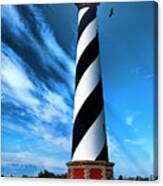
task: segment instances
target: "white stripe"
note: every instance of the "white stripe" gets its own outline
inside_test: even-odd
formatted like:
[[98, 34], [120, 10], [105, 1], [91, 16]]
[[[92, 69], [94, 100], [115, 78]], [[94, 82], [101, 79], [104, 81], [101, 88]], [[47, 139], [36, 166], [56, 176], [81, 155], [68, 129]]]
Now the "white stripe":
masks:
[[78, 19], [78, 26], [80, 22], [85, 13], [88, 11], [89, 7], [85, 7], [79, 10]]
[[98, 83], [100, 78], [100, 70], [99, 61], [99, 57], [97, 57], [93, 62], [87, 69], [84, 73], [80, 80], [76, 89], [75, 95], [74, 116], [74, 121], [80, 109], [87, 98], [91, 93], [94, 89]]
[[84, 51], [88, 45], [93, 39], [94, 38], [95, 38], [97, 32], [96, 27], [97, 27], [96, 24], [96, 18], [90, 22], [83, 32], [79, 39], [77, 47], [77, 57], [76, 61], [78, 62], [79, 58], [80, 60], [81, 55]]
[[[89, 129], [80, 142], [75, 151], [73, 155], [72, 161], [83, 160], [95, 160], [102, 150], [103, 146], [104, 148], [105, 140], [105, 136], [104, 119], [104, 114], [103, 110], [102, 110], [98, 117], [93, 124]], [[84, 126], [84, 123], [83, 124]]]

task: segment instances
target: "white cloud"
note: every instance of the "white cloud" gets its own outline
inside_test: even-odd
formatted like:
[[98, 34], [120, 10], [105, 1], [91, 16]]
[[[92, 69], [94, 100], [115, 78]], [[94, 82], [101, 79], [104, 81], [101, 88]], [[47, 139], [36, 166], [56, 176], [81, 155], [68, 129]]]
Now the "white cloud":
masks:
[[[39, 101], [32, 95], [31, 91], [35, 90], [34, 89], [34, 85], [33, 84], [28, 77], [26, 73], [19, 63], [10, 59], [4, 54], [2, 52], [2, 82], [5, 84], [3, 84], [2, 88], [7, 86], [7, 84], [8, 90], [4, 93], [7, 94], [14, 99], [27, 106], [34, 110], [35, 110], [38, 105], [39, 105]], [[5, 90], [4, 88], [3, 90]]]
[[127, 116], [126, 119], [126, 124], [128, 125], [132, 125], [134, 121], [134, 117], [130, 115], [131, 116]]
[[2, 166], [13, 165], [11, 164], [26, 165], [34, 165], [43, 168], [64, 168], [66, 164], [67, 160], [56, 158], [44, 156], [40, 154], [33, 153], [24, 151], [25, 152], [2, 152]]
[[29, 133], [26, 129], [19, 125], [18, 125], [11, 123], [4, 123], [6, 124], [2, 123], [2, 127], [6, 129], [11, 130], [18, 133], [26, 135], [30, 134]]
[[[64, 97], [63, 96], [51, 91], [44, 87], [41, 87], [45, 90], [40, 92], [40, 91], [32, 82], [23, 68], [19, 63], [10, 59], [4, 54], [2, 52], [2, 78], [3, 88], [4, 94], [6, 94], [11, 97], [12, 97], [13, 102], [15, 100], [19, 102], [20, 105], [24, 104], [26, 106], [32, 110], [33, 115], [36, 115], [43, 122], [45, 121], [50, 123], [51, 122], [55, 119], [64, 124], [65, 123], [66, 124], [71, 122], [71, 111], [72, 109], [67, 104]], [[39, 91], [42, 95], [46, 101], [46, 103], [41, 104], [41, 100], [39, 100], [31, 94], [33, 92], [37, 93]]]
[[[53, 145], [53, 147], [59, 147], [63, 150], [70, 150], [70, 139], [63, 136], [58, 136], [58, 132], [56, 131], [56, 135], [52, 134], [49, 130], [45, 129], [44, 122], [48, 122], [51, 123], [54, 119], [57, 124], [59, 123], [64, 124], [70, 124], [71, 119], [70, 115], [71, 109], [66, 103], [62, 95], [60, 95], [54, 92], [53, 93], [47, 89], [41, 92], [46, 102], [42, 102], [34, 97], [31, 92], [39, 91], [30, 80], [27, 75], [27, 74], [20, 64], [15, 61], [11, 61], [6, 55], [2, 54], [2, 62], [3, 60], [2, 69], [2, 78], [3, 86], [9, 89], [4, 93], [9, 95], [13, 100], [17, 100], [21, 106], [23, 104], [32, 110], [32, 114], [36, 116], [40, 120], [38, 125], [35, 120], [32, 124], [28, 124], [26, 129], [18, 123], [17, 124], [11, 123], [4, 123], [3, 126], [8, 129], [22, 134], [28, 137], [32, 135], [38, 136], [42, 138], [44, 142], [47, 142]], [[23, 118], [23, 115], [19, 116]]]
[[133, 167], [133, 165], [128, 163], [128, 160], [125, 153], [123, 152], [121, 144], [114, 136], [110, 135], [108, 139], [109, 144], [108, 145], [109, 149], [108, 147], [109, 153], [109, 159], [110, 161], [115, 163], [114, 169], [115, 173], [115, 177], [116, 177], [122, 174], [122, 172], [124, 176], [128, 170], [130, 170], [131, 167]]
[[[22, 37], [22, 31], [26, 30], [25, 29], [23, 22], [22, 23], [21, 18], [18, 12], [17, 10], [16, 12], [16, 7], [11, 5], [6, 5], [8, 6], [3, 6], [3, 10], [2, 8], [3, 13], [1, 15], [3, 20], [5, 20], [5, 22], [9, 22], [10, 27], [12, 27], [12, 32], [14, 32], [15, 36], [20, 37], [18, 36]], [[10, 19], [11, 18], [13, 19]]]
[[58, 148], [63, 151], [70, 151], [71, 147], [71, 138], [69, 137], [67, 137], [60, 135], [57, 134], [57, 131], [53, 132], [53, 133], [49, 130], [47, 128], [46, 129], [44, 125], [39, 124], [37, 125], [31, 125], [29, 126], [32, 131], [31, 131], [33, 135], [34, 135], [38, 136], [43, 139], [45, 143], [50, 143], [55, 150], [55, 147]]
[[40, 116], [40, 119], [49, 123], [52, 123], [53, 120], [59, 117], [58, 116], [58, 115], [62, 114], [57, 112], [59, 111], [56, 111], [54, 107], [52, 105], [48, 104], [47, 104], [42, 108]]
[[[42, 41], [43, 41], [45, 45], [51, 53], [51, 54], [57, 56], [55, 57], [61, 61], [59, 62], [62, 62], [70, 73], [72, 75], [76, 74], [75, 73], [74, 69], [74, 62], [72, 58], [68, 55], [62, 47], [57, 41], [53, 33], [49, 27], [49, 26], [44, 18], [44, 17], [40, 11], [36, 6], [30, 6], [30, 8], [34, 15], [36, 20], [37, 20], [37, 26], [39, 26], [40, 34], [41, 38], [42, 36]], [[66, 62], [69, 65], [65, 65]], [[46, 66], [47, 64], [47, 59], [46, 61]], [[67, 81], [67, 79], [64, 80]], [[62, 70], [61, 68], [60, 70]]]
[[[138, 155], [135, 154], [130, 148], [130, 146], [134, 145], [140, 145], [144, 143], [145, 143], [145, 139], [125, 139], [124, 142], [127, 144], [123, 144], [123, 141], [117, 138], [114, 136], [109, 136], [109, 160], [115, 163], [114, 169], [115, 173], [115, 177], [119, 177], [119, 175], [129, 176], [132, 175], [147, 175], [148, 173], [150, 174], [153, 172], [151, 171], [152, 165], [148, 166], [148, 164], [152, 164], [153, 160], [152, 159], [147, 161], [142, 165], [141, 162], [142, 158], [137, 159]], [[144, 158], [146, 159], [148, 158], [146, 154]], [[142, 150], [141, 151], [139, 155], [140, 156], [141, 156]], [[138, 146], [139, 148], [141, 147], [139, 146]]]
[[148, 80], [153, 78], [153, 72], [152, 71], [148, 71], [150, 70], [144, 67], [137, 67], [133, 69], [132, 68], [131, 72], [133, 75], [139, 78]]
[[137, 118], [141, 116], [142, 114], [142, 112], [138, 111], [132, 111], [126, 110], [126, 112], [125, 123], [130, 126], [131, 126], [136, 123]]
[[121, 153], [119, 149], [119, 145], [116, 140], [113, 136], [109, 136], [108, 141], [109, 145], [108, 143], [109, 150], [109, 154], [114, 158], [117, 158], [121, 156]]
[[[71, 113], [72, 109], [66, 102], [63, 96], [51, 91], [45, 87], [40, 82], [41, 90], [30, 80], [25, 68], [22, 64], [22, 60], [12, 50], [8, 52], [12, 54], [10, 58], [2, 52], [2, 79], [4, 95], [11, 97], [12, 101], [17, 103], [21, 107], [25, 105], [32, 111], [29, 113], [29, 120], [33, 115], [38, 118], [30, 123], [28, 123], [25, 128], [21, 123], [4, 123], [3, 126], [5, 128], [21, 134], [28, 138], [33, 138], [38, 137], [42, 139], [41, 143], [45, 145], [50, 144], [52, 149], [58, 149], [64, 152], [66, 151], [70, 151], [71, 147], [71, 141], [70, 137], [66, 137], [61, 134], [53, 128], [53, 131], [45, 127], [44, 122], [53, 123], [53, 119], [56, 124], [71, 124]], [[37, 93], [41, 94], [43, 100], [36, 98], [33, 93], [37, 94]], [[21, 119], [23, 119], [24, 113], [20, 112]]]
[[[62, 135], [58, 135], [57, 131], [54, 131], [53, 133], [42, 124], [37, 125], [33, 123], [28, 125], [28, 128], [26, 128], [22, 126], [18, 123], [17, 124], [13, 123], [3, 123], [2, 126], [2, 128], [12, 131], [15, 133], [18, 133], [22, 135], [28, 140], [32, 138], [36, 138], [38, 137], [42, 139], [41, 142], [45, 146], [50, 145], [50, 148], [53, 149], [57, 149], [63, 152], [69, 152], [71, 148], [71, 137], [66, 137]], [[19, 145], [23, 145], [21, 141], [19, 144]]]
[[58, 94], [54, 92], [52, 92], [48, 90], [46, 90], [44, 94], [44, 97], [47, 102], [44, 106], [40, 111], [40, 119], [42, 119], [42, 120], [50, 123], [51, 122], [54, 120], [58, 120], [59, 121], [63, 124], [67, 124], [71, 123], [72, 118], [71, 117], [71, 109], [66, 102], [64, 97], [63, 96]]
[[129, 143], [133, 145], [141, 145], [145, 143], [145, 139], [141, 138], [139, 139], [124, 139], [124, 140], [125, 143]]
[[61, 110], [63, 112], [69, 112], [70, 110], [70, 108], [66, 103], [63, 96], [58, 94], [54, 92], [49, 91], [46, 93], [45, 94], [47, 101], [49, 101], [50, 104], [54, 106], [57, 106], [59, 110]]
[[53, 135], [48, 131], [47, 130], [45, 127], [41, 126], [39, 126], [38, 129], [41, 137], [43, 138], [48, 142], [52, 143], [54, 145], [64, 149], [64, 150], [68, 150], [68, 152], [71, 148], [70, 140], [67, 138], [63, 136], [58, 136], [58, 137]]

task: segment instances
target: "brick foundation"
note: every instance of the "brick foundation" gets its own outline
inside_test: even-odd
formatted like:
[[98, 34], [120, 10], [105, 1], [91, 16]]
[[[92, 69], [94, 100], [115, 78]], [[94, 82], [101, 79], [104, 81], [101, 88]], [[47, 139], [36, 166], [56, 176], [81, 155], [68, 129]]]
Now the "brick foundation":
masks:
[[68, 178], [71, 179], [113, 179], [113, 169], [114, 163], [104, 161], [100, 160], [96, 161], [74, 161], [67, 163], [68, 169]]

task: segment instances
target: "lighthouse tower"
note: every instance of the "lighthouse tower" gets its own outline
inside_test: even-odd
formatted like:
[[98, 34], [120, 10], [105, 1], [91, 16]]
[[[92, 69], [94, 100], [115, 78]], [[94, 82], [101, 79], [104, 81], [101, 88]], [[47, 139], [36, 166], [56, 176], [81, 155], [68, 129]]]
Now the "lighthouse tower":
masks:
[[98, 3], [80, 3], [75, 5], [78, 7], [78, 33], [77, 46], [76, 69], [75, 98], [74, 103], [73, 131], [72, 152], [72, 160], [68, 164], [68, 178], [77, 179], [113, 179], [113, 169], [114, 163], [109, 162], [108, 157], [107, 140], [106, 138], [105, 121], [103, 99], [102, 86], [100, 65], [99, 58], [99, 46], [97, 26], [96, 13]]

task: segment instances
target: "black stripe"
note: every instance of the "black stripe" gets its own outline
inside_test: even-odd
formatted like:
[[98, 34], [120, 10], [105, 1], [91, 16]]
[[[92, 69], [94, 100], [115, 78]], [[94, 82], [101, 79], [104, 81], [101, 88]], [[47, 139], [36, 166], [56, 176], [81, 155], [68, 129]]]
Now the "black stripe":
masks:
[[93, 7], [89, 9], [84, 15], [81, 20], [79, 24], [78, 31], [78, 41], [82, 33], [89, 23], [94, 19], [95, 19], [96, 15], [96, 8]]
[[73, 154], [79, 143], [81, 141], [85, 134], [93, 123], [96, 120], [103, 108], [102, 88], [101, 81], [101, 79], [99, 82], [92, 93], [88, 96], [87, 100], [86, 100], [78, 113], [74, 123], [73, 132], [73, 139], [72, 150], [72, 154]]
[[76, 72], [76, 84], [75, 86], [76, 88], [82, 76], [91, 63], [96, 59], [99, 53], [99, 46], [98, 39], [98, 35], [96, 35], [96, 37], [92, 40], [88, 46], [84, 51], [79, 60], [77, 63]]
[[[101, 152], [100, 153], [97, 157], [96, 160], [104, 160], [108, 161], [108, 155], [107, 142], [105, 137], [105, 142]], [[97, 140], [98, 140], [98, 139], [97, 138]]]

